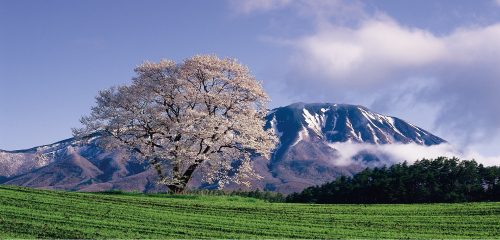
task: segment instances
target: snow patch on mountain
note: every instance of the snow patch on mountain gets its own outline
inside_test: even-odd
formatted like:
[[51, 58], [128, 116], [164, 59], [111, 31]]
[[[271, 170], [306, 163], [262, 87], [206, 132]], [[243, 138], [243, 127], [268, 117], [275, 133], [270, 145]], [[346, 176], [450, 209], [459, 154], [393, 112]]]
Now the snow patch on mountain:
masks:
[[[278, 141], [276, 145], [276, 149], [273, 151], [276, 153], [282, 146], [281, 140], [280, 140], [283, 134], [283, 132], [280, 132], [277, 127], [277, 123], [276, 116], [274, 116], [270, 123], [271, 123], [271, 127], [273, 128], [274, 132], [278, 138], [279, 141]], [[277, 154], [272, 154], [271, 163], [272, 165], [275, 161], [276, 155]]]
[[[418, 127], [410, 123], [405, 121], [405, 123], [406, 123], [412, 127], [416, 130], [424, 134], [425, 135], [429, 135], [424, 131], [423, 131]], [[420, 137], [420, 134], [419, 135]]]
[[372, 128], [374, 127], [375, 128], [381, 133], [385, 136], [386, 140], [392, 143], [392, 142], [389, 137], [387, 137], [388, 134], [377, 126], [376, 124], [371, 121], [373, 120], [377, 121], [381, 124], [385, 123], [384, 122], [382, 118], [386, 116], [381, 116], [381, 115], [369, 112], [361, 108], [358, 108], [364, 116], [369, 122], [369, 124], [367, 124], [367, 126], [370, 130], [374, 139], [375, 144], [377, 144], [381, 143], [380, 138], [377, 136], [376, 131]]
[[314, 116], [306, 109], [304, 107], [303, 111], [303, 115], [308, 126], [311, 129], [319, 136], [323, 138], [324, 138], [324, 136], [322, 132], [322, 128], [324, 128], [326, 121], [325, 115], [319, 115], [316, 113], [315, 112]]
[[292, 147], [299, 143], [301, 141], [305, 139], [308, 139], [309, 138], [309, 134], [307, 129], [306, 127], [302, 125], [302, 129], [298, 132], [298, 136], [297, 140], [289, 147]]
[[[378, 145], [380, 141], [380, 140], [377, 136], [374, 130], [369, 123], [368, 125], [367, 123], [367, 126], [370, 130], [373, 136], [374, 136], [374, 140], [375, 144], [376, 144]], [[376, 127], [375, 124], [374, 126]]]
[[348, 119], [350, 118], [346, 118], [346, 124], [349, 129], [351, 135], [359, 142], [363, 142], [363, 138], [362, 140], [361, 136], [359, 131], [357, 135], [350, 120]]
[[74, 153], [79, 153], [84, 156], [91, 156], [96, 151], [100, 151], [94, 147], [91, 153], [85, 154], [90, 146], [91, 145], [96, 145], [97, 135], [89, 139], [89, 145], [80, 145], [73, 139], [68, 139], [52, 144], [40, 146], [25, 150], [11, 151], [4, 151], [0, 150], [0, 176], [10, 177], [16, 175], [22, 174], [48, 165], [52, 163], [57, 162]]
[[335, 130], [337, 122], [338, 116], [334, 115], [336, 116], [333, 116], [334, 120], [333, 121], [333, 125], [332, 129], [325, 132], [325, 136], [327, 134], [332, 134], [330, 135], [336, 134], [339, 132]]
[[398, 134], [404, 137], [405, 135], [399, 131], [395, 124], [395, 119], [393, 117], [383, 116], [383, 117], [386, 121], [386, 122], [390, 124], [391, 128]]
[[278, 110], [276, 109], [272, 109], [274, 110], [270, 110], [268, 111], [266, 116], [268, 116], [276, 112]]

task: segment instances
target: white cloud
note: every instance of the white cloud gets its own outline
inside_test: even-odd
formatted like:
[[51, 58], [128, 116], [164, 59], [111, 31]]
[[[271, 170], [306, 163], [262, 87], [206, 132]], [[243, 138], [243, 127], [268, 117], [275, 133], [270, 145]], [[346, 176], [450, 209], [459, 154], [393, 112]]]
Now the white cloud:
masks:
[[[310, 1], [303, 0], [287, 1], [276, 0], [265, 3], [239, 1], [236, 5], [248, 13], [252, 11], [280, 11], [287, 14], [274, 14], [272, 21], [279, 21], [279, 17], [283, 17], [283, 24], [296, 22], [289, 20], [297, 17], [311, 25], [310, 29], [302, 25], [298, 37], [279, 38], [271, 35], [260, 38], [290, 48], [289, 69], [279, 86], [284, 86], [280, 97], [289, 101], [316, 102], [339, 102], [364, 105], [383, 114], [389, 113], [397, 117], [401, 117], [400, 113], [410, 117], [404, 119], [417, 125], [425, 123], [424, 127], [452, 143], [463, 147], [467, 146], [494, 145], [493, 141], [500, 132], [500, 66], [500, 23], [487, 24], [479, 18], [467, 18], [476, 20], [479, 25], [474, 25], [474, 20], [461, 27], [437, 33], [428, 29], [406, 26], [377, 9], [371, 12], [365, 11], [368, 7], [361, 1], [328, 0]], [[492, 0], [491, 3], [500, 5], [500, 0]]]
[[[411, 164], [418, 160], [425, 158], [428, 159], [434, 159], [441, 156], [450, 158], [452, 157], [456, 157], [462, 160], [473, 160], [485, 166], [490, 166], [497, 165], [500, 161], [500, 156], [493, 157], [489, 156], [485, 156], [475, 151], [461, 151], [456, 147], [450, 144], [446, 143], [430, 146], [426, 146], [415, 144], [391, 144], [379, 145], [360, 143], [351, 143], [344, 142], [340, 143], [332, 143], [328, 145], [338, 150], [339, 154], [339, 158], [332, 160], [335, 165], [348, 165], [352, 163], [361, 164], [370, 167], [380, 167], [386, 164], [389, 166], [396, 163], [402, 163], [404, 160]], [[368, 162], [368, 163], [353, 159], [359, 152], [365, 152], [370, 153], [378, 157], [382, 161], [378, 162]]]
[[[286, 94], [293, 97], [300, 96], [303, 102], [321, 101], [330, 102], [334, 101], [379, 106], [375, 110], [392, 108], [399, 105], [400, 108], [439, 108], [435, 115], [421, 114], [419, 116], [433, 119], [434, 128], [428, 130], [439, 130], [447, 134], [440, 136], [457, 144], [465, 144], [486, 143], [500, 132], [500, 103], [500, 66], [500, 23], [483, 26], [470, 25], [452, 30], [449, 34], [439, 35], [425, 29], [405, 27], [384, 13], [377, 12], [373, 14], [360, 14], [356, 22], [333, 21], [330, 17], [313, 20], [316, 27], [312, 34], [292, 39], [274, 40], [279, 44], [291, 47], [290, 63], [291, 69], [286, 78]], [[314, 11], [321, 8], [313, 6], [308, 11]], [[345, 5], [354, 9], [359, 5]], [[405, 99], [405, 106], [401, 105], [401, 99]], [[414, 123], [416, 119], [405, 119]]]
[[488, 61], [500, 61], [500, 24], [493, 25], [485, 28], [465, 29], [458, 29], [450, 35], [439, 37], [428, 31], [420, 29], [410, 29], [400, 25], [396, 21], [382, 15], [362, 22], [358, 28], [332, 25], [322, 28], [313, 35], [286, 42], [295, 48], [295, 53], [292, 59], [292, 64], [304, 75], [313, 76], [317, 79], [328, 79], [331, 86], [339, 87], [358, 87], [362, 85], [368, 87], [389, 82], [399, 81], [394, 77], [400, 77], [399, 80], [404, 80], [403, 71], [408, 77], [412, 74], [433, 74], [437, 71], [449, 71], [452, 67], [468, 66]]

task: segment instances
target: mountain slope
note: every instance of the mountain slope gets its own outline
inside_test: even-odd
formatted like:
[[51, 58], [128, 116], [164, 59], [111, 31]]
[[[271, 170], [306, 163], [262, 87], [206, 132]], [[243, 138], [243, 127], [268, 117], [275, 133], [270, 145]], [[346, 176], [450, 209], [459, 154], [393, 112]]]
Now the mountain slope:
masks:
[[386, 116], [372, 112], [368, 109], [362, 106], [343, 104], [319, 103], [310, 104], [300, 103], [296, 103], [285, 107], [281, 107], [270, 111], [265, 119], [269, 122], [266, 127], [274, 127], [279, 136], [282, 144], [289, 144], [298, 138], [310, 135], [328, 142], [360, 142], [376, 144], [403, 143], [415, 143], [428, 146], [442, 143], [446, 141], [424, 130], [398, 118]]
[[[266, 128], [273, 128], [280, 140], [270, 162], [261, 157], [254, 158], [254, 170], [265, 178], [252, 181], [253, 188], [276, 190], [287, 194], [312, 185], [318, 185], [344, 175], [351, 176], [369, 166], [376, 166], [379, 161], [377, 155], [368, 151], [359, 152], [355, 156], [357, 161], [349, 162], [341, 162], [339, 152], [333, 143], [368, 144], [375, 146], [395, 144], [416, 144], [426, 146], [437, 145], [446, 141], [422, 129], [396, 117], [390, 117], [375, 113], [364, 107], [355, 105], [323, 103], [298, 103], [274, 109], [266, 117]], [[95, 135], [87, 145], [78, 145], [73, 138], [53, 144], [21, 151], [0, 151], [0, 183], [15, 185], [64, 190], [99, 191], [112, 189], [137, 190], [142, 192], [165, 191], [166, 187], [155, 185], [155, 172], [145, 169], [147, 165], [131, 161], [123, 162], [121, 151], [105, 152], [99, 147], [99, 136]], [[196, 173], [188, 187], [193, 188], [217, 188], [215, 184], [202, 183], [200, 176]], [[234, 189], [243, 187], [235, 184], [230, 184], [225, 188]]]
[[4, 183], [6, 185], [11, 185], [38, 188], [51, 188], [60, 185], [65, 185], [75, 191], [79, 184], [91, 184], [95, 182], [101, 182], [96, 178], [104, 173], [86, 159], [75, 153], [69, 155], [64, 159], [53, 164], [51, 164], [22, 175]]
[[269, 167], [269, 171], [275, 179], [279, 179], [281, 183], [272, 185], [277, 189], [283, 191], [297, 191], [305, 186], [316, 185], [332, 180], [344, 174], [350, 176], [379, 161], [376, 155], [369, 152], [359, 152], [356, 157], [362, 164], [341, 164], [337, 162], [339, 155], [338, 150], [332, 147], [332, 143], [341, 142], [371, 144], [375, 145], [390, 144], [415, 144], [429, 146], [447, 142], [427, 131], [398, 118], [386, 116], [372, 112], [363, 106], [345, 104], [317, 103], [310, 104], [302, 103], [296, 103], [291, 105], [274, 109], [268, 113], [266, 128], [273, 128], [280, 140], [272, 157]]

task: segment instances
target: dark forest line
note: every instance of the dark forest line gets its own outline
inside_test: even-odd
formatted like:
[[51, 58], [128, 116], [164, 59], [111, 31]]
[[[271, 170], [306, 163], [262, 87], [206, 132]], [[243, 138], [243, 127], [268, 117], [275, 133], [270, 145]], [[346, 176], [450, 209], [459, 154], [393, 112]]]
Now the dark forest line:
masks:
[[[183, 194], [190, 195], [213, 196], [236, 196], [260, 199], [269, 202], [284, 203], [351, 204], [397, 204], [420, 203], [444, 203], [500, 201], [500, 166], [494, 166], [486, 167], [473, 160], [461, 160], [457, 158], [439, 157], [435, 159], [421, 159], [411, 165], [406, 162], [395, 164], [389, 167], [385, 165], [380, 168], [367, 168], [351, 177], [343, 176], [320, 186], [312, 186], [305, 189], [301, 192], [292, 193], [285, 197], [282, 193], [259, 189], [251, 190], [222, 190], [192, 189], [186, 190]], [[176, 194], [171, 191], [165, 194]]]
[[298, 193], [292, 193], [286, 197], [286, 202], [297, 203], [342, 204], [374, 204], [407, 203], [442, 203], [465, 202], [500, 201], [500, 167], [496, 166], [486, 167], [473, 160], [461, 160], [457, 158], [439, 157], [435, 159], [421, 159], [410, 165], [406, 162], [396, 164], [389, 167], [385, 165], [380, 168], [367, 168], [352, 177], [343, 176], [320, 186], [311, 186]]

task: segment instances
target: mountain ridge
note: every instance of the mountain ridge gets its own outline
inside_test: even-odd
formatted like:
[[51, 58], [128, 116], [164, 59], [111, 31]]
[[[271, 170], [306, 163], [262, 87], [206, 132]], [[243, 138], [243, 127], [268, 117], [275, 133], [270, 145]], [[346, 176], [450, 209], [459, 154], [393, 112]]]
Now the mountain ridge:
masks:
[[[337, 164], [339, 152], [331, 143], [343, 142], [355, 144], [360, 143], [378, 145], [395, 144], [415, 144], [429, 146], [447, 142], [429, 132], [401, 119], [372, 112], [367, 108], [358, 105], [327, 103], [295, 103], [288, 106], [276, 108], [270, 111], [265, 118], [266, 123], [265, 128], [273, 128], [280, 140], [269, 162], [261, 157], [255, 157], [253, 163], [255, 171], [266, 178], [262, 180], [251, 180], [253, 188], [267, 189], [288, 193], [301, 190], [306, 187], [321, 184], [339, 177], [343, 174], [351, 176], [369, 166], [374, 166], [380, 161], [375, 154], [368, 152], [361, 152], [356, 155], [357, 164]], [[99, 147], [99, 135], [93, 135], [87, 144], [81, 145], [71, 138], [54, 143], [23, 150], [8, 151], [0, 150], [0, 183], [11, 185], [22, 185], [59, 190], [100, 191], [113, 189], [147, 191], [163, 191], [167, 189], [155, 184], [155, 173], [144, 164], [132, 161], [122, 162], [120, 150], [106, 152]], [[202, 183], [200, 174], [195, 174], [188, 187], [193, 188], [217, 188], [214, 184]], [[38, 179], [39, 183], [44, 179], [53, 179], [37, 185], [28, 179]], [[229, 184], [226, 188], [233, 189], [243, 187], [235, 184]], [[64, 174], [74, 177], [64, 180]], [[73, 163], [65, 166], [61, 162]]]

